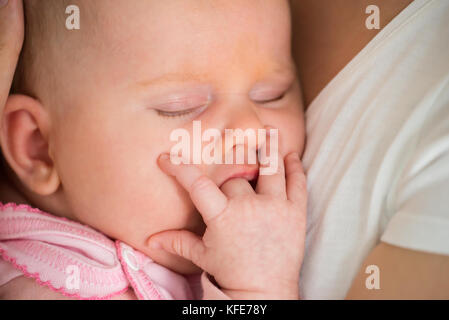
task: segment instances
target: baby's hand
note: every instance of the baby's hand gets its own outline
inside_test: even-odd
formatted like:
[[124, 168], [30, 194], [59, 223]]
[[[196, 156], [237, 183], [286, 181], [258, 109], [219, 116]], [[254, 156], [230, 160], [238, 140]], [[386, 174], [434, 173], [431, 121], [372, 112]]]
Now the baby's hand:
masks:
[[299, 275], [304, 252], [306, 217], [306, 180], [298, 154], [291, 154], [285, 158], [285, 169], [283, 161], [279, 161], [278, 173], [270, 176], [260, 175], [255, 193], [246, 179], [233, 179], [225, 183], [220, 190], [214, 182], [202, 174], [197, 167], [189, 165], [173, 165], [167, 156], [160, 158], [160, 165], [163, 170], [174, 176], [189, 193], [193, 202], [202, 216], [207, 227], [203, 239], [188, 231], [165, 231], [150, 238], [150, 246], [158, 247], [189, 260], [214, 277], [224, 293], [233, 299], [299, 299]]

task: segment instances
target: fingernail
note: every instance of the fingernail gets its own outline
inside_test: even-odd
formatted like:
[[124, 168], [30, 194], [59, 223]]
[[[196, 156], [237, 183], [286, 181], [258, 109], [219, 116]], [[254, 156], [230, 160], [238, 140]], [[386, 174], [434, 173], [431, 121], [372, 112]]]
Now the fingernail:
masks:
[[0, 0], [0, 8], [1, 8], [7, 5], [8, 4], [8, 0]]

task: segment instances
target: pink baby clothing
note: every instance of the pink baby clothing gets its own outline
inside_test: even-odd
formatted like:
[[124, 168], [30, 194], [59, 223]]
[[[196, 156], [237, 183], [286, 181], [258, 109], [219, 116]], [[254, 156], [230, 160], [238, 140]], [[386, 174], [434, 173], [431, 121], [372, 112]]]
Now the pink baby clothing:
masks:
[[182, 276], [156, 263], [147, 256], [120, 241], [114, 241], [101, 233], [87, 226], [62, 218], [57, 217], [26, 205], [7, 204], [0, 204], [0, 264], [0, 287], [19, 277], [24, 276], [34, 279], [39, 284], [69, 297], [81, 299], [108, 299], [122, 294], [131, 287], [138, 299], [144, 300], [229, 299], [218, 288], [211, 283], [205, 273], [201, 275]]

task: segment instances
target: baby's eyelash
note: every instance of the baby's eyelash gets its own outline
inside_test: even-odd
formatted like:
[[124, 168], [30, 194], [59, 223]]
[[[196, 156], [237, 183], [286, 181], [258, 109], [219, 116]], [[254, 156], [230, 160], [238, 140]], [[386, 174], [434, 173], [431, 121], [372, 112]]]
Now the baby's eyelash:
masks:
[[262, 103], [269, 103], [279, 101], [283, 99], [286, 95], [287, 94], [285, 91], [284, 93], [275, 98], [274, 98], [270, 100], [263, 101]]
[[284, 93], [274, 98], [267, 100], [255, 100], [255, 102], [261, 105], [269, 105], [273, 103], [276, 103], [281, 101], [286, 97], [287, 93], [288, 92], [284, 92]]
[[163, 117], [172, 118], [181, 117], [189, 114], [193, 112], [193, 110], [191, 109], [189, 110], [188, 110], [177, 112], [168, 112], [160, 110], [156, 110], [158, 114], [159, 115]]
[[207, 106], [208, 105], [204, 106], [180, 111], [171, 112], [160, 110], [156, 110], [159, 116], [166, 118], [181, 118], [191, 116], [194, 114], [198, 114], [202, 112]]

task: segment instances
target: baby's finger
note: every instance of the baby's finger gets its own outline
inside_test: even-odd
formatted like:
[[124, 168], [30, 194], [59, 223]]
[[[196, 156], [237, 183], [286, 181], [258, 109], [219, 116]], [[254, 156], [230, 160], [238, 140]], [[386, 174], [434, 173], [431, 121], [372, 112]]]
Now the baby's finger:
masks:
[[247, 180], [242, 178], [235, 178], [227, 181], [220, 188], [225, 195], [230, 198], [240, 195], [250, 194], [254, 194], [254, 190], [253, 189]]
[[206, 224], [221, 213], [226, 208], [228, 200], [227, 198], [214, 182], [202, 173], [196, 166], [183, 164], [176, 165], [171, 162], [169, 155], [162, 155], [159, 159], [159, 164], [162, 170], [168, 174], [174, 176], [177, 180], [189, 193], [192, 201], [202, 216], [204, 221]]
[[16, 66], [19, 56], [23, 41], [24, 24], [23, 19], [23, 15], [22, 0], [0, 0], [0, 113], [4, 106], [9, 93]]
[[306, 177], [298, 154], [296, 153], [290, 153], [285, 160], [286, 165], [287, 195], [288, 199], [296, 204], [301, 205], [305, 205], [307, 197]]
[[191, 232], [184, 230], [178, 231], [165, 231], [158, 234], [154, 235], [149, 239], [148, 244], [153, 250], [159, 250], [161, 249], [169, 253], [177, 255], [190, 261], [199, 267], [204, 270], [205, 252], [205, 247], [200, 237]]
[[285, 171], [283, 159], [282, 157], [276, 149], [273, 149], [275, 156], [269, 164], [272, 170], [268, 171], [263, 169], [267, 167], [261, 167], [257, 184], [256, 191], [259, 194], [271, 195], [276, 197], [280, 199], [287, 199], [286, 190]]

